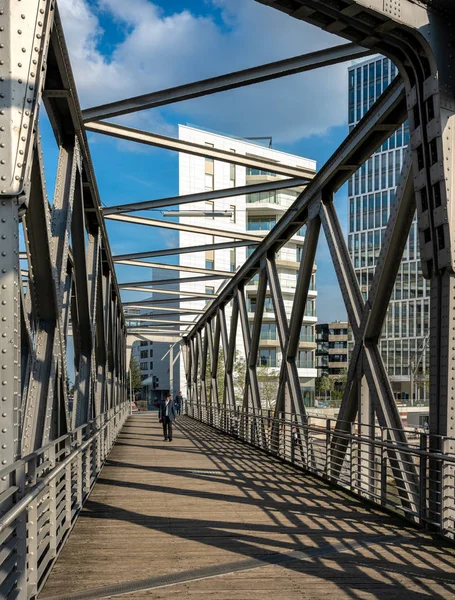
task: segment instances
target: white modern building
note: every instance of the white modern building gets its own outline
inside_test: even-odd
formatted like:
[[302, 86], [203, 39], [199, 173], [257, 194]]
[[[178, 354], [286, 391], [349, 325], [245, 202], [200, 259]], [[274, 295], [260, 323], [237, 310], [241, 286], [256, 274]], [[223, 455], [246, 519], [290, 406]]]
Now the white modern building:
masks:
[[[425, 399], [427, 395], [426, 376], [429, 365], [429, 350], [427, 346], [429, 325], [429, 285], [422, 276], [418, 240], [417, 223], [414, 219], [391, 299], [380, 343], [381, 351], [397, 400], [416, 401]], [[409, 129], [406, 122], [374, 154], [349, 181], [348, 188], [349, 219], [348, 228], [348, 247], [364, 298], [366, 298], [371, 283], [391, 208], [395, 200], [395, 191], [400, 175], [404, 154], [409, 141]], [[349, 98], [348, 117], [350, 130], [355, 126], [398, 73], [396, 67], [389, 59], [377, 56], [364, 61], [356, 61], [349, 69]]]
[[[218, 230], [254, 234], [259, 241], [268, 233], [300, 193], [301, 188], [292, 188], [279, 191], [244, 195], [211, 201], [202, 206], [202, 202], [180, 205], [180, 211], [231, 212], [231, 217], [190, 216], [180, 217], [180, 222]], [[247, 185], [276, 180], [276, 174], [186, 154], [179, 154], [179, 191], [180, 195]], [[278, 151], [247, 140], [229, 137], [181, 125], [179, 129], [179, 139], [235, 153], [264, 158], [281, 163], [316, 171], [316, 161]], [[317, 374], [315, 363], [316, 286], [314, 274], [303, 324], [298, 362], [298, 370], [303, 394], [306, 405], [312, 405], [314, 396], [314, 380]], [[242, 265], [255, 246], [242, 246], [231, 249], [224, 249], [180, 254], [180, 265], [190, 266], [212, 270], [234, 272]], [[277, 254], [276, 260], [285, 306], [289, 318], [294, 298], [297, 275], [304, 239], [304, 228]], [[281, 362], [281, 354], [271, 296], [267, 293], [261, 336], [258, 365], [269, 368], [278, 374]], [[181, 272], [180, 290], [202, 294], [216, 294], [224, 280], [216, 279], [210, 281], [184, 283], [184, 278], [191, 274]], [[189, 233], [181, 231], [179, 235], [179, 247], [185, 247], [226, 242], [226, 237]], [[246, 287], [249, 320], [253, 320], [256, 300], [258, 275]], [[200, 299], [188, 302], [181, 306], [203, 309], [209, 300]], [[245, 355], [239, 325], [236, 347], [240, 354]], [[183, 361], [181, 361], [181, 381], [183, 387], [185, 379]], [[229, 325], [230, 315], [228, 310], [226, 316]]]

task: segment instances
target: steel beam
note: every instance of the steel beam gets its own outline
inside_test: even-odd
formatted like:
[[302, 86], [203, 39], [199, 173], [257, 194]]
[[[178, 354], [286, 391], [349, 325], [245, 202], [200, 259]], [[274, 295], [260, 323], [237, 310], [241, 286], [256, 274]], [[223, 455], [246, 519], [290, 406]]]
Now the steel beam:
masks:
[[312, 218], [308, 221], [307, 228], [297, 280], [295, 293], [289, 325], [289, 336], [286, 346], [286, 356], [288, 360], [291, 359], [295, 360], [298, 354], [302, 324], [308, 297], [308, 294], [314, 270], [314, 264], [319, 237], [320, 225], [320, 219], [318, 215]]
[[178, 255], [182, 254], [191, 253], [203, 252], [211, 250], [218, 250], [249, 246], [252, 245], [259, 244], [261, 240], [255, 241], [239, 241], [223, 242], [212, 244], [194, 245], [196, 246], [172, 248], [153, 251], [138, 252], [113, 256], [114, 263], [118, 260], [134, 260], [146, 258], [154, 258], [164, 256]]
[[[256, 370], [256, 363], [251, 364], [251, 340], [250, 325], [248, 319], [248, 314], [246, 305], [245, 292], [243, 288], [239, 288], [237, 294], [241, 327], [247, 366], [246, 370], [245, 385], [246, 390], [249, 388], [251, 394], [253, 414], [260, 414], [261, 410], [261, 403], [259, 387]], [[248, 411], [249, 407], [247, 403], [243, 407], [244, 411]], [[248, 400], [248, 393], [245, 393], [245, 399]], [[259, 335], [258, 331], [254, 332]]]
[[[143, 310], [145, 309], [155, 311], [168, 311], [161, 316], [165, 316], [165, 314], [176, 314], [180, 313], [199, 314], [204, 314], [205, 310], [179, 308], [173, 307], [161, 307], [163, 306], [150, 307], [145, 305], [137, 304], [132, 304], [130, 303], [128, 307], [124, 305], [124, 309], [126, 318], [132, 316], [131, 314], [128, 314], [128, 308], [135, 308]], [[158, 316], [156, 315], [148, 315], [144, 314], [141, 316]]]
[[[125, 287], [129, 287], [130, 288], [136, 286], [145, 287], [149, 285], [157, 286], [158, 285], [178, 285], [187, 283], [206, 282], [211, 282], [222, 279], [222, 280], [227, 279], [221, 275], [208, 276], [202, 275], [198, 275], [198, 276], [182, 278], [179, 277], [167, 279], [147, 280], [139, 282], [125, 282], [119, 285], [120, 290]], [[123, 302], [123, 306], [127, 306], [127, 304]]]
[[208, 158], [241, 166], [254, 168], [267, 171], [289, 177], [302, 177], [310, 179], [315, 175], [313, 170], [302, 166], [298, 167], [284, 164], [260, 157], [252, 157], [213, 148], [206, 145], [198, 144], [147, 132], [107, 122], [87, 122], [84, 127], [89, 131], [143, 144], [159, 147], [165, 149]]
[[[221, 237], [257, 242], [261, 239], [259, 236], [242, 232], [222, 230], [218, 229], [191, 225], [187, 224], [161, 220], [120, 214], [121, 215], [110, 215], [106, 216], [106, 219], [135, 224], [182, 231], [214, 237]], [[117, 261], [117, 263], [122, 261]]]
[[164, 208], [169, 206], [182, 205], [189, 203], [204, 202], [214, 200], [253, 194], [254, 193], [263, 193], [304, 186], [308, 183], [308, 178], [301, 178], [276, 179], [276, 181], [272, 181], [261, 183], [254, 183], [250, 185], [213, 190], [155, 200], [151, 200], [103, 208], [103, 215], [127, 213], [138, 211]]
[[266, 262], [268, 281], [273, 303], [282, 357], [284, 372], [288, 387], [291, 403], [292, 412], [302, 418], [306, 415], [306, 411], [304, 403], [297, 369], [295, 361], [292, 357], [287, 356], [286, 347], [289, 337], [289, 326], [284, 305], [279, 278], [277, 270], [274, 256], [270, 256]]
[[[130, 266], [151, 268], [174, 271], [198, 273], [202, 275], [212, 274], [224, 278], [229, 278], [233, 277], [233, 273], [229, 271], [225, 271], [208, 269], [190, 266], [177, 265], [158, 263], [153, 263], [145, 261], [131, 260], [117, 260], [116, 263]], [[133, 283], [128, 283], [129, 286], [136, 285]], [[122, 284], [118, 285], [121, 289]]]
[[127, 332], [128, 339], [136, 341], [144, 340], [152, 341], [158, 343], [178, 343], [182, 340], [180, 336], [170, 335], [169, 336], [157, 333], [150, 333], [146, 331], [142, 332], [131, 332], [133, 333]]
[[149, 317], [138, 315], [134, 316], [130, 316], [126, 315], [125, 319], [128, 323], [132, 321], [144, 322], [151, 323], [168, 324], [183, 325], [194, 325], [195, 321], [183, 321], [164, 319], [156, 319]]
[[[204, 301], [207, 299], [207, 296], [201, 294], [197, 296], [181, 297], [177, 299], [173, 298], [152, 299], [152, 298], [144, 300], [138, 300], [127, 302], [122, 303], [123, 307], [136, 306], [142, 307], [146, 309], [150, 306], [158, 304], [162, 304], [171, 303], [177, 305], [185, 302]], [[155, 290], [156, 293], [159, 290]]]
[[353, 44], [346, 44], [278, 61], [172, 88], [119, 101], [83, 110], [83, 117], [85, 121], [95, 121], [133, 112], [157, 107], [258, 83], [323, 67], [363, 57], [370, 55], [371, 51]]
[[[180, 296], [185, 296], [195, 298], [212, 299], [217, 298], [217, 294], [206, 294], [202, 296], [199, 292], [184, 291], [165, 289], [159, 289], [144, 287], [146, 288], [130, 287], [124, 287], [121, 289], [131, 291], [153, 293], [162, 294], [166, 294]], [[160, 299], [159, 302], [164, 302], [169, 299]], [[180, 297], [178, 301], [182, 300]]]

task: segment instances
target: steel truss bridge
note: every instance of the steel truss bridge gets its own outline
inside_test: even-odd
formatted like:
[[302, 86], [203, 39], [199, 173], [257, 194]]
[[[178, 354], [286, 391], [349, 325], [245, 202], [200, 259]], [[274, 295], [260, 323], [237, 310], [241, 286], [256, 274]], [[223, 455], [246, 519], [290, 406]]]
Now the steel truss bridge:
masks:
[[[0, 598], [33, 598], [40, 592], [129, 414], [127, 375], [132, 342], [140, 339], [181, 343], [188, 389], [187, 423], [199, 420], [296, 465], [447, 538], [454, 539], [455, 441], [455, 219], [454, 164], [455, 124], [454, 3], [450, 0], [258, 0], [267, 6], [347, 39], [344, 45], [80, 111], [56, 0], [5, 0], [0, 8], [0, 481]], [[401, 73], [316, 174], [288, 165], [215, 149], [119, 125], [111, 118], [331, 65], [378, 52], [392, 59]], [[277, 181], [105, 208], [101, 204], [87, 138], [87, 131], [276, 173], [286, 178]], [[430, 355], [430, 432], [412, 440], [402, 424], [377, 344], [410, 228], [416, 210], [423, 273], [431, 285]], [[323, 421], [306, 414], [296, 364], [300, 332], [321, 227], [326, 237], [355, 341], [345, 391], [337, 421]], [[333, 202], [335, 192], [407, 118], [410, 126], [410, 144], [368, 298], [363, 300]], [[138, 211], [298, 186], [305, 189], [264, 240], [251, 233], [235, 234], [135, 215]], [[256, 249], [236, 273], [190, 268], [192, 281], [220, 279], [225, 285], [193, 322], [166, 320], [166, 313], [186, 311], [166, 308], [166, 303], [195, 298], [191, 294], [161, 288], [170, 280], [118, 283], [114, 265], [174, 268], [155, 261], [161, 256], [235, 247], [256, 244]], [[104, 220], [221, 236], [227, 241], [187, 248], [166, 249], [112, 256]], [[272, 298], [283, 359], [274, 415], [263, 413], [256, 365], [266, 291]], [[307, 228], [291, 317], [286, 315], [274, 255], [305, 223]], [[47, 195], [38, 116], [43, 105], [52, 126], [59, 155], [53, 199]], [[241, 328], [247, 364], [244, 398], [235, 398], [233, 373], [237, 327]], [[259, 279], [254, 323], [250, 331], [244, 286], [258, 273]], [[167, 293], [170, 299], [122, 303], [121, 289]], [[69, 398], [67, 352], [70, 336], [73, 340], [76, 377], [74, 399]], [[220, 356], [224, 362], [224, 391], [217, 388]], [[133, 307], [149, 311], [133, 318], [125, 309]], [[228, 304], [233, 311], [229, 324], [224, 313]]]

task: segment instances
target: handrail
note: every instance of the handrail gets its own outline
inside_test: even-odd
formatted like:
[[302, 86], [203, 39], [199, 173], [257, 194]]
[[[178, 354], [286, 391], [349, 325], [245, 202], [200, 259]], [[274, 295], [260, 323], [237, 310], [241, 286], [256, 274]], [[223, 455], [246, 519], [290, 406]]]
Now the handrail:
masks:
[[[118, 414], [117, 412], [107, 421], [89, 438], [81, 444], [43, 478], [31, 489], [25, 497], [8, 512], [5, 514], [0, 522], [0, 534], [21, 514], [43, 489], [65, 469], [68, 464], [70, 464], [77, 455], [85, 450], [101, 433]], [[67, 434], [62, 436], [54, 441], [49, 443], [44, 447], [16, 462], [23, 463], [28, 462], [28, 458], [41, 454], [43, 450], [60, 443], [65, 440], [73, 434]], [[0, 471], [0, 476], [3, 474]]]
[[[320, 424], [311, 423], [313, 416], [303, 420], [293, 413], [281, 413], [277, 415], [250, 412], [242, 407], [228, 408], [208, 404], [187, 402], [184, 409], [187, 415], [246, 442], [299, 468], [314, 474], [373, 503], [389, 510], [423, 527], [430, 527], [451, 540], [455, 533], [451, 524], [455, 521], [454, 499], [455, 489], [455, 453], [447, 452], [451, 439], [422, 432], [407, 441], [393, 441], [393, 428], [385, 428], [375, 424], [357, 422], [350, 424], [350, 431], [341, 431], [336, 420], [322, 415], [315, 418], [324, 422]], [[435, 482], [431, 476], [430, 466], [438, 462], [442, 481]], [[404, 432], [411, 437], [414, 430]], [[364, 430], [373, 432], [370, 438]]]

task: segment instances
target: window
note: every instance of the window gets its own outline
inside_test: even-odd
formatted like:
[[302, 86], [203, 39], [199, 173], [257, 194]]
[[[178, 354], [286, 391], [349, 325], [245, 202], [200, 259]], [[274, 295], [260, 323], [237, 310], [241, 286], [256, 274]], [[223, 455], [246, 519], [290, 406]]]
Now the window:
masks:
[[153, 349], [150, 349], [149, 352], [149, 357], [152, 358], [153, 356]]
[[[265, 297], [264, 308], [264, 312], [274, 312], [273, 303], [272, 299], [269, 295]], [[249, 305], [249, 312], [254, 312], [256, 311], [257, 301], [257, 297], [253, 297], [248, 299]]]
[[314, 364], [313, 357], [313, 352], [311, 351], [306, 350], [302, 350], [298, 352], [298, 357], [297, 364], [298, 368], [313, 368]]
[[269, 367], [276, 367], [276, 348], [259, 348], [258, 361], [258, 366]]
[[[214, 190], [214, 163], [213, 158], [205, 158], [205, 190]], [[205, 142], [206, 145], [212, 148], [215, 146], [211, 143]]]
[[146, 362], [142, 362], [141, 361], [140, 366], [141, 371], [144, 371], [148, 369], [148, 363]]
[[260, 339], [263, 340], [276, 340], [276, 323], [263, 323], [261, 326], [260, 335]]
[[230, 250], [230, 270], [231, 272], [235, 272], [236, 264], [236, 252], [235, 248], [231, 249]]
[[[205, 268], [211, 270], [213, 270], [215, 265], [214, 262], [214, 250], [209, 250], [205, 251]], [[214, 238], [213, 237], [212, 240], [212, 244], [214, 240]]]
[[[229, 165], [230, 171], [230, 183], [231, 187], [235, 187], [236, 185], [236, 165], [232, 164]], [[236, 151], [231, 149], [231, 152], [235, 152]]]
[[141, 381], [143, 381], [148, 378], [148, 375], [146, 374], [142, 374], [141, 377]]
[[303, 249], [303, 247], [299, 246], [297, 246], [296, 249], [296, 262], [300, 262], [302, 257]]
[[316, 316], [315, 314], [314, 301], [312, 300], [308, 300], [306, 304], [305, 311], [305, 316]]
[[148, 356], [148, 350], [144, 350], [140, 352], [140, 357], [141, 359], [148, 358], [149, 354]]
[[265, 217], [248, 217], [247, 224], [247, 230], [251, 230], [255, 231], [262, 230], [271, 230], [276, 223], [276, 216], [267, 216]]
[[149, 369], [152, 370], [153, 370], [153, 360], [152, 362], [151, 360]]
[[302, 342], [314, 342], [314, 334], [313, 327], [311, 326], [305, 325], [301, 327], [300, 340]]
[[147, 346], [149, 342], [147, 341], [141, 341], [140, 344], [141, 347]]
[[[210, 286], [206, 286], [205, 289], [205, 294], [209, 294], [213, 295], [215, 290], [214, 287]], [[206, 303], [205, 301], [206, 305], [212, 300], [208, 299], [207, 298]]]
[[267, 171], [262, 170], [255, 168], [247, 168], [246, 170], [246, 174], [247, 176], [252, 175], [263, 175], [275, 177], [278, 176], [276, 175], [278, 174]]

